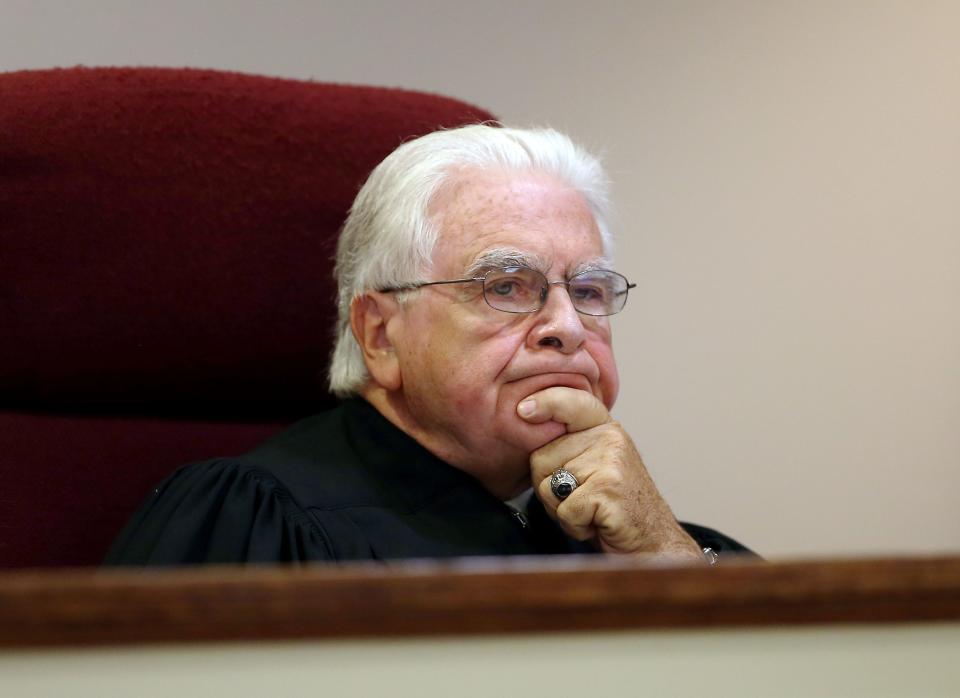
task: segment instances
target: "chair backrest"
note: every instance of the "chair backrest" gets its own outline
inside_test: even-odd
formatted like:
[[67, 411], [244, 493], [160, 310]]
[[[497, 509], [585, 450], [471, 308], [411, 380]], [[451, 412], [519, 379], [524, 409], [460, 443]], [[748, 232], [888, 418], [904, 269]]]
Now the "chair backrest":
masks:
[[337, 233], [356, 191], [372, 168], [402, 141], [435, 129], [491, 119], [490, 113], [453, 99], [404, 90], [317, 83], [205, 70], [173, 69], [77, 68], [0, 73], [0, 567], [97, 564], [113, 537], [153, 484], [182, 462], [244, 451], [283, 423], [330, 405], [323, 381], [335, 314], [332, 262]]

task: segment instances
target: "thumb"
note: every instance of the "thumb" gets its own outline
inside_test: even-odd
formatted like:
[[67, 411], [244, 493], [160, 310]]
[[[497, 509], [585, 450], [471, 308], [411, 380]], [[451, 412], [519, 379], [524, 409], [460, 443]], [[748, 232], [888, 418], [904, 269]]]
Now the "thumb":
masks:
[[582, 431], [612, 421], [605, 405], [597, 398], [587, 391], [566, 387], [556, 386], [534, 393], [519, 403], [517, 410], [519, 416], [529, 422], [537, 424], [552, 420], [566, 425], [568, 432]]

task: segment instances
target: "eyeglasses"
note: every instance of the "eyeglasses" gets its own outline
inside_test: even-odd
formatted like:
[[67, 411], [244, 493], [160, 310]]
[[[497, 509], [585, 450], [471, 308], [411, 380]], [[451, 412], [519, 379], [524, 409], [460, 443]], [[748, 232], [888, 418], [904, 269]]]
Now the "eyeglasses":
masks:
[[481, 282], [485, 301], [493, 309], [511, 313], [534, 313], [545, 304], [551, 285], [565, 285], [575, 311], [585, 315], [596, 316], [608, 316], [621, 312], [626, 302], [629, 289], [636, 287], [621, 274], [608, 270], [589, 270], [576, 274], [566, 281], [550, 281], [539, 271], [523, 266], [512, 266], [492, 269], [481, 276], [454, 280], [417, 283], [381, 289], [380, 292], [394, 292], [419, 289], [426, 286], [476, 282]]

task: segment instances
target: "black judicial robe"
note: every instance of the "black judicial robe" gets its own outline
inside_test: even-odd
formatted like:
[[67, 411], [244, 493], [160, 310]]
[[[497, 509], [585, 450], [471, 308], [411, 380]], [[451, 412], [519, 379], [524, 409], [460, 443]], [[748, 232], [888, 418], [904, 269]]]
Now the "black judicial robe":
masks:
[[[332, 410], [304, 419], [241, 457], [216, 459], [184, 466], [154, 490], [114, 543], [105, 560], [106, 565], [185, 565], [207, 563], [301, 563], [330, 560], [374, 560], [580, 553], [595, 552], [590, 545], [567, 537], [533, 496], [525, 516], [487, 492], [476, 479], [443, 462], [389, 422], [364, 400], [351, 398]], [[720, 553], [748, 552], [741, 544], [713, 530], [690, 524], [682, 524], [697, 542]]]

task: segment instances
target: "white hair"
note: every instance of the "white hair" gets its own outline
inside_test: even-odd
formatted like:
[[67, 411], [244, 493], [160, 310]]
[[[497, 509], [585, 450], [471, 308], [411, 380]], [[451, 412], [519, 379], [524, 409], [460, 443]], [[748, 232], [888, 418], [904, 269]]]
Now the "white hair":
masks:
[[598, 160], [553, 129], [519, 129], [478, 124], [428, 134], [401, 145], [374, 169], [356, 197], [338, 241], [335, 270], [338, 287], [338, 322], [329, 373], [329, 389], [341, 398], [359, 393], [369, 379], [361, 350], [352, 333], [350, 315], [353, 300], [367, 291], [400, 286], [423, 280], [430, 267], [439, 231], [427, 214], [433, 196], [459, 170], [466, 167], [540, 171], [567, 182], [585, 197], [600, 231], [605, 256], [611, 256], [612, 241], [608, 221], [608, 180]]

